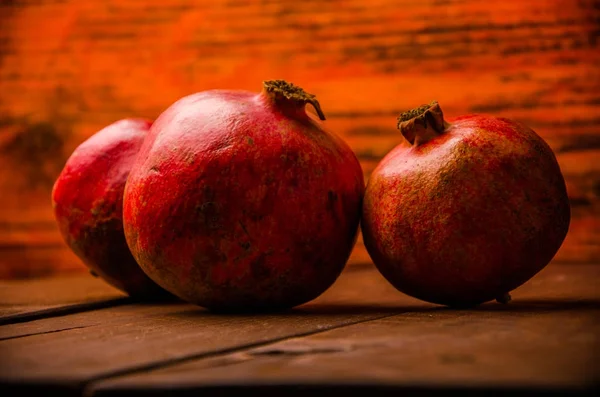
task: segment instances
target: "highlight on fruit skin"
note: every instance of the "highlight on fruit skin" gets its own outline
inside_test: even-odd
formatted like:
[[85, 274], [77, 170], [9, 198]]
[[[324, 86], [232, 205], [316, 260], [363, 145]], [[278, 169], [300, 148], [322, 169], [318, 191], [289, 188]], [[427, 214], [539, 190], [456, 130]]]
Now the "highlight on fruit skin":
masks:
[[135, 298], [143, 300], [170, 300], [174, 298], [146, 276], [130, 253], [125, 240], [122, 221], [122, 205], [125, 183], [135, 157], [152, 122], [144, 119], [123, 119], [111, 124], [94, 134], [74, 150], [54, 184], [52, 192], [52, 202], [54, 214], [62, 236], [67, 245], [90, 270], [91, 275], [100, 277], [108, 283]]
[[506, 303], [510, 300], [510, 292], [530, 279], [549, 263], [564, 241], [570, 224], [570, 209], [565, 182], [555, 155], [543, 139], [528, 127], [513, 120], [482, 115], [464, 115], [447, 122], [439, 105], [436, 101], [402, 114], [398, 120], [398, 128], [409, 145], [399, 145], [384, 157], [370, 176], [363, 201], [361, 225], [365, 245], [376, 266], [387, 280], [402, 292], [425, 301], [455, 307], [469, 307], [493, 300]]
[[154, 281], [180, 298], [215, 311], [269, 311], [286, 309], [312, 300], [329, 288], [341, 273], [356, 241], [364, 183], [361, 166], [350, 147], [338, 136], [323, 129], [320, 123], [307, 115], [305, 105], [312, 104], [321, 120], [325, 116], [315, 96], [284, 80], [268, 80], [259, 93], [237, 90], [210, 90], [184, 97], [165, 110], [154, 123], [129, 176], [124, 195], [124, 225], [127, 242], [138, 263]]

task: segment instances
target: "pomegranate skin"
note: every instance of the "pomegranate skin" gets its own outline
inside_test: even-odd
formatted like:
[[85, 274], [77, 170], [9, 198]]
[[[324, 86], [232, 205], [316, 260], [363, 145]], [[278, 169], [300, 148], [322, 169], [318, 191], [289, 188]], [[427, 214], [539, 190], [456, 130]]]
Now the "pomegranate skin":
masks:
[[306, 102], [312, 104], [324, 120], [319, 104], [313, 97], [297, 87], [279, 80], [265, 82], [261, 93], [231, 90], [214, 90], [197, 93], [183, 98], [162, 113], [154, 123], [134, 165], [125, 190], [124, 213], [125, 234], [132, 253], [146, 273], [162, 287], [183, 299], [214, 311], [269, 311], [286, 309], [314, 299], [328, 288], [341, 273], [356, 241], [364, 186], [362, 170], [353, 152], [339, 137], [324, 130], [305, 113]]
[[69, 158], [53, 187], [52, 198], [54, 214], [63, 238], [70, 248], [94, 274], [99, 276], [110, 284], [134, 297], [146, 299], [160, 299], [171, 296], [146, 276], [138, 265], [128, 249], [125, 239], [122, 222], [122, 206], [125, 183], [134, 160], [152, 123], [143, 119], [123, 119], [112, 124], [99, 131], [77, 147]]
[[570, 208], [564, 179], [552, 149], [530, 128], [511, 120], [480, 115], [469, 115], [456, 118], [451, 124], [446, 123], [438, 103], [434, 103], [401, 115], [399, 127], [409, 144], [396, 147], [378, 165], [369, 179], [364, 199], [361, 226], [366, 247], [375, 264], [385, 278], [399, 290], [418, 299], [443, 305], [462, 307], [474, 306], [493, 299], [503, 302], [510, 298], [509, 292], [526, 282], [550, 262], [566, 237], [570, 221]]

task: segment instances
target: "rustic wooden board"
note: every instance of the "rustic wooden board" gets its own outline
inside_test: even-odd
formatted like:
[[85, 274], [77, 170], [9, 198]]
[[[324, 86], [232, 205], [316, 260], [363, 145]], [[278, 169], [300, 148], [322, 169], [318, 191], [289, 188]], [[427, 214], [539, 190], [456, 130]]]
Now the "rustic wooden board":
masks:
[[302, 337], [290, 338], [280, 342], [219, 356], [191, 361], [93, 383], [88, 389], [88, 395], [108, 396], [117, 395], [144, 395], [150, 391], [153, 395], [177, 395], [181, 391], [191, 395], [218, 390], [226, 396], [241, 392], [235, 387], [252, 386], [258, 389], [272, 387], [285, 394], [300, 385], [309, 386], [320, 392], [338, 388], [352, 390], [352, 386], [377, 386], [390, 395], [403, 391], [424, 392], [453, 390], [489, 392], [518, 391], [531, 395], [539, 393], [576, 395], [581, 392], [589, 393], [600, 384], [600, 363], [597, 359], [600, 348], [600, 291], [597, 287], [600, 276], [599, 266], [550, 267], [512, 294], [514, 299], [509, 305], [487, 304], [475, 310], [435, 309], [409, 312]]
[[21, 383], [52, 385], [58, 387], [75, 388], [88, 381], [113, 375], [151, 368], [192, 358], [220, 353], [296, 336], [304, 335], [368, 320], [380, 318], [408, 310], [424, 310], [433, 307], [397, 293], [376, 271], [359, 268], [344, 273], [333, 287], [318, 299], [298, 309], [283, 314], [226, 316], [210, 314], [196, 306], [181, 304], [159, 305], [125, 305], [59, 317], [0, 327], [0, 383], [4, 387]]
[[[450, 374], [463, 364], [465, 374], [458, 377], [471, 386], [488, 388], [503, 380], [511, 387], [565, 387], [571, 393], [576, 382], [580, 387], [596, 367], [590, 366], [577, 378], [575, 369], [595, 352], [600, 300], [597, 282], [600, 278], [600, 265], [552, 265], [513, 293], [514, 301], [506, 306], [493, 303], [472, 311], [453, 311], [420, 302], [398, 293], [371, 267], [349, 269], [332, 288], [317, 300], [296, 310], [277, 315], [239, 316], [212, 315], [197, 307], [180, 303], [160, 305], [126, 305], [0, 327], [0, 389], [42, 387], [35, 390], [80, 393], [86, 384], [89, 391], [129, 393], [150, 385], [154, 391], [164, 392], [175, 387], [195, 391], [199, 388], [221, 388], [230, 382], [225, 365], [243, 383], [264, 386], [302, 384], [317, 386], [328, 382], [317, 373], [328, 373], [328, 366], [341, 362], [328, 383], [342, 387], [355, 382], [420, 389], [419, 382], [448, 388], [455, 377], [444, 372], [445, 365], [456, 366], [448, 370]], [[422, 359], [433, 367], [432, 378], [423, 373], [430, 366], [418, 364], [395, 382], [394, 365], [411, 366], [410, 361]], [[558, 371], [564, 364], [563, 358], [572, 364], [549, 382], [537, 382], [546, 371]], [[306, 371], [294, 378], [294, 365], [303, 365], [303, 357], [321, 370]], [[515, 367], [516, 371], [506, 370], [493, 379], [493, 371], [505, 367], [493, 359], [494, 354]], [[323, 338], [303, 337], [339, 328], [343, 333], [324, 334]], [[345, 375], [350, 362], [362, 374]], [[529, 374], [534, 381], [523, 383], [519, 374]], [[265, 370], [255, 376], [254, 363]], [[542, 351], [550, 352], [545, 361], [539, 358]], [[523, 363], [516, 364], [518, 354], [523, 354]], [[424, 357], [418, 346], [427, 347]], [[204, 371], [217, 371], [204, 377]], [[284, 373], [272, 368], [281, 366]]]
[[[120, 118], [134, 116], [153, 118], [179, 97], [201, 90], [215, 88], [259, 90], [262, 79], [285, 78], [318, 95], [327, 117], [325, 127], [342, 135], [357, 153], [367, 178], [381, 157], [402, 140], [395, 128], [395, 117], [402, 111], [437, 98], [450, 118], [472, 111], [519, 119], [535, 129], [554, 148], [566, 177], [574, 215], [571, 231], [556, 260], [583, 262], [600, 260], [600, 172], [597, 159], [600, 155], [600, 47], [600, 8], [596, 0], [570, 0], [482, 2], [478, 0], [414, 1], [374, 0], [298, 1], [273, 0], [257, 2], [218, 0], [194, 3], [184, 0], [151, 0], [127, 2], [116, 0], [40, 0], [0, 2], [0, 171], [0, 256], [0, 277], [25, 276], [83, 267], [64, 245], [53, 222], [49, 200], [52, 184], [71, 151], [92, 133]], [[359, 242], [350, 263], [361, 262], [368, 256]]]
[[126, 295], [103, 281], [88, 274], [82, 275], [72, 275], [59, 278], [49, 278], [30, 280], [0, 280], [0, 324], [19, 322], [91, 309], [128, 302]]
[[93, 386], [94, 395], [143, 395], [150, 390], [155, 394], [176, 395], [179, 390], [202, 392], [209, 388], [250, 385], [255, 386], [293, 386], [304, 385], [339, 386], [366, 385], [398, 387], [397, 392], [404, 389], [477, 390], [564, 390], [573, 393], [597, 386], [599, 373], [597, 336], [600, 330], [597, 319], [600, 309], [580, 311], [569, 308], [539, 312], [520, 303], [510, 310], [473, 313], [438, 311], [430, 313], [410, 313], [367, 322], [228, 355], [185, 363], [115, 380], [108, 380]]

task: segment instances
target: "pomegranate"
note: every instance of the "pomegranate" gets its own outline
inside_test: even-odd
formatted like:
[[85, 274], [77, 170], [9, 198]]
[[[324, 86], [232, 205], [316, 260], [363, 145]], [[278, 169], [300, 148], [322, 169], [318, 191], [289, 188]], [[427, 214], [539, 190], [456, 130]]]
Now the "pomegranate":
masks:
[[127, 247], [122, 224], [122, 206], [125, 183], [133, 162], [151, 125], [150, 121], [139, 119], [125, 119], [116, 122], [99, 131], [77, 147], [69, 158], [54, 185], [52, 195], [54, 214], [65, 242], [72, 250], [91, 270], [92, 274], [98, 275], [110, 284], [132, 296], [147, 299], [159, 299], [170, 295], [147, 277], [138, 265]]
[[386, 279], [402, 292], [425, 301], [450, 306], [474, 306], [493, 299], [505, 302], [510, 299], [509, 292], [527, 281], [548, 264], [560, 247], [567, 233], [570, 221], [570, 209], [564, 179], [552, 150], [533, 130], [512, 120], [481, 115], [468, 115], [446, 122], [439, 104], [434, 102], [401, 115], [397, 125], [407, 143], [396, 147], [380, 162], [369, 179], [364, 200], [361, 226], [366, 247], [375, 264]]
[[298, 87], [281, 80], [266, 81], [260, 94], [238, 90], [210, 90], [184, 97], [165, 110], [154, 123], [133, 167], [124, 193], [124, 225], [126, 238], [133, 255], [146, 273], [162, 287], [183, 299], [214, 311], [264, 311], [286, 309], [311, 300], [326, 290], [340, 274], [356, 241], [364, 186], [362, 170], [353, 152], [342, 139], [324, 129], [305, 112], [305, 104], [312, 104], [322, 121], [325, 117], [316, 98]]

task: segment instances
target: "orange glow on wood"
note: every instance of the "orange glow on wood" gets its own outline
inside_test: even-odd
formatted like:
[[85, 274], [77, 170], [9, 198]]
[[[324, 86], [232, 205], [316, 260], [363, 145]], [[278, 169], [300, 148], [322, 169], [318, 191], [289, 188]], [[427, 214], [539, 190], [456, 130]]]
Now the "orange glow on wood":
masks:
[[[466, 113], [482, 112], [523, 121], [543, 136], [554, 149], [566, 177], [573, 208], [571, 231], [555, 260], [559, 261], [600, 261], [600, 68], [600, 33], [597, 22], [600, 12], [595, 1], [520, 1], [486, 2], [471, 0], [442, 2], [427, 1], [402, 3], [393, 0], [306, 2], [231, 2], [220, 0], [195, 4], [182, 0], [152, 0], [129, 2], [113, 0], [68, 1], [60, 2], [48, 0], [34, 3], [11, 1], [0, 4], [0, 257], [0, 278], [32, 276], [84, 268], [61, 241], [53, 220], [50, 199], [51, 186], [71, 151], [94, 132], [121, 118], [133, 116], [153, 118], [179, 97], [201, 90], [216, 88], [260, 90], [262, 80], [280, 78], [296, 83], [317, 96], [327, 117], [326, 128], [343, 136], [359, 156], [366, 179], [381, 157], [403, 140], [395, 128], [397, 114], [436, 98], [449, 118]], [[360, 240], [350, 262], [369, 260]]]

